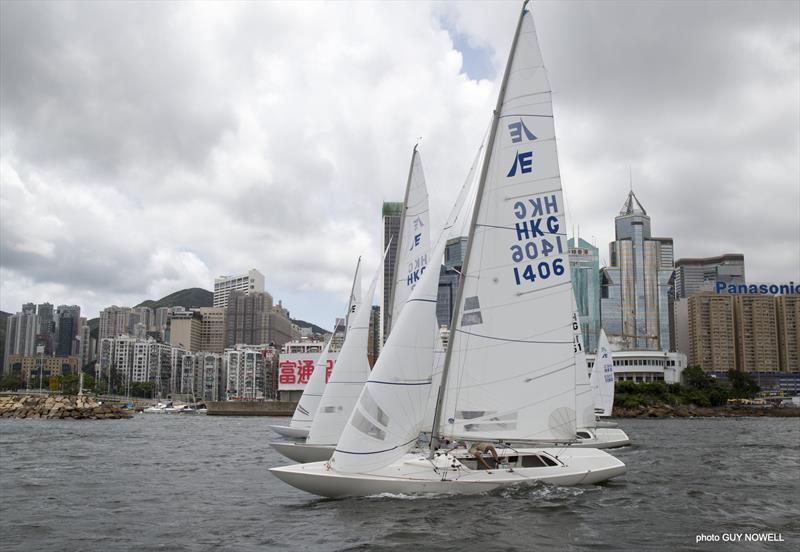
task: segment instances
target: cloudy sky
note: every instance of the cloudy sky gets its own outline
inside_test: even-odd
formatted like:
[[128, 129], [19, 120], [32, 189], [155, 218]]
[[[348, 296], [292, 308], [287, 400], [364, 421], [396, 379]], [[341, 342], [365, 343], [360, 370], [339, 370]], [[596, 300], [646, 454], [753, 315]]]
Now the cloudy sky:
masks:
[[[362, 253], [368, 270], [378, 265], [381, 202], [402, 199], [411, 150], [419, 138], [435, 223], [443, 222], [488, 126], [520, 2], [267, 3], [0, 2], [0, 310], [17, 312], [25, 301], [79, 304], [90, 318], [108, 304], [130, 305], [192, 286], [213, 289], [213, 277], [257, 268], [266, 275], [267, 289], [298, 317], [328, 327], [343, 310], [357, 256]], [[556, 129], [569, 221], [607, 257], [615, 216], [623, 204], [632, 174], [633, 188], [651, 216], [654, 235], [674, 237], [677, 257], [711, 256], [729, 252], [744, 252], [748, 280], [766, 282], [800, 281], [800, 5], [796, 2], [556, 2], [536, 1], [534, 14], [553, 91]]]

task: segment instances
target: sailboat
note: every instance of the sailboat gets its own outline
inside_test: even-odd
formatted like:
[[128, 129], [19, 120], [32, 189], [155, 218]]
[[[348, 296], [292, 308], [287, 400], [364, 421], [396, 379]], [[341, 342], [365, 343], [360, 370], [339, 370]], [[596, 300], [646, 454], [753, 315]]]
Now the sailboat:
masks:
[[[630, 438], [623, 430], [597, 421], [596, 416], [596, 397], [595, 386], [590, 380], [577, 309], [577, 305], [573, 297], [573, 317], [572, 321], [573, 329], [576, 375], [576, 411], [578, 418], [576, 436], [578, 441], [569, 445], [576, 447], [590, 447], [603, 449], [623, 447], [630, 444]], [[612, 374], [612, 401], [613, 405], [613, 372]], [[602, 333], [601, 339], [606, 336]], [[598, 358], [600, 353], [598, 347]]]
[[290, 426], [276, 425], [267, 426], [280, 435], [290, 438], [303, 439], [307, 436], [325, 387], [325, 378], [327, 363], [330, 357], [329, 349], [339, 326], [335, 325], [332, 335], [325, 344], [317, 360], [313, 371], [303, 392], [290, 422]]
[[[398, 317], [410, 294], [423, 274], [427, 265], [430, 251], [428, 194], [418, 146], [414, 145], [406, 183], [403, 214], [401, 221], [393, 281], [390, 290], [389, 311], [387, 315], [387, 335], [389, 334], [392, 320]], [[334, 451], [335, 443], [313, 443], [307, 441], [305, 445], [299, 446], [289, 443], [270, 443], [274, 448], [283, 455], [300, 462], [309, 462], [329, 459]], [[345, 426], [343, 422], [339, 430]]]
[[[290, 422], [289, 426], [277, 425], [269, 425], [268, 427], [280, 435], [290, 438], [303, 439], [307, 437], [326, 385], [325, 377], [327, 361], [329, 360], [329, 351], [332, 340], [338, 329], [337, 324], [332, 334], [316, 362], [314, 370], [303, 392]], [[361, 301], [361, 274], [360, 270], [361, 258], [359, 257], [350, 294], [345, 322], [345, 337], [349, 329], [352, 315], [356, 312]]]
[[[595, 407], [595, 414], [597, 418], [611, 416], [613, 410], [615, 386], [613, 355], [605, 332], [601, 329], [595, 361], [593, 365], [590, 380], [593, 392]], [[617, 427], [616, 422], [596, 419], [597, 427]]]
[[[575, 440], [576, 424], [575, 366], [571, 317], [572, 294], [561, 187], [556, 153], [551, 97], [532, 18], [525, 2], [519, 19], [493, 119], [469, 231], [468, 246], [435, 410], [430, 453], [409, 453], [418, 436], [432, 389], [433, 343], [438, 272], [429, 268], [416, 286], [397, 320], [330, 460], [270, 469], [275, 476], [302, 490], [328, 497], [359, 496], [383, 493], [432, 493], [471, 494], [538, 481], [567, 485], [597, 483], [626, 473], [625, 465], [607, 452], [593, 448], [522, 446], [534, 442], [562, 443]], [[464, 447], [448, 448], [451, 441], [495, 442], [500, 461], [491, 469], [480, 469], [477, 458]], [[439, 266], [447, 240], [442, 235], [430, 259], [430, 266]], [[513, 448], [502, 445], [507, 442], [517, 443]]]
[[377, 269], [368, 291], [362, 298], [358, 307], [351, 316], [350, 327], [319, 403], [305, 442], [270, 442], [270, 446], [282, 455], [299, 462], [310, 462], [329, 459], [364, 384], [371, 373], [367, 355], [369, 324], [372, 301], [382, 267], [383, 259]]

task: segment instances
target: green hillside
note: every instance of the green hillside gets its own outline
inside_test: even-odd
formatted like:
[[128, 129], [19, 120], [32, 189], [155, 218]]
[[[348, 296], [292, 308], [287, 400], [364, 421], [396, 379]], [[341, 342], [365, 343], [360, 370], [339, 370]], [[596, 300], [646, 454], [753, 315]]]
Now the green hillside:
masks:
[[181, 306], [186, 308], [201, 307], [209, 307], [213, 306], [213, 293], [201, 288], [191, 288], [183, 290], [177, 291], [158, 300], [146, 300], [135, 306], [139, 307], [142, 306], [154, 309], [161, 307], [168, 307]]

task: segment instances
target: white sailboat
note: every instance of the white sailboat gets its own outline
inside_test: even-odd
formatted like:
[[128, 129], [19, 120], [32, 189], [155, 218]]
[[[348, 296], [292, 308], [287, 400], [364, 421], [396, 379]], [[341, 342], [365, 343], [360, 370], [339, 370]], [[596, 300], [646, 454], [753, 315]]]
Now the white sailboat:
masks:
[[[405, 191], [403, 216], [401, 221], [394, 274], [395, 277], [391, 287], [390, 308], [387, 318], [387, 336], [391, 330], [391, 321], [398, 317], [410, 294], [423, 274], [427, 266], [430, 249], [429, 226], [429, 208], [428, 195], [420, 153], [415, 144], [412, 154]], [[274, 443], [273, 447], [287, 457], [300, 462], [309, 462], [329, 459], [333, 453], [336, 444], [307, 443], [303, 446], [293, 446], [289, 443]], [[444, 352], [439, 339], [439, 350]]]
[[[596, 357], [591, 373], [590, 380], [593, 391], [595, 406], [595, 413], [598, 418], [611, 416], [614, 402], [615, 380], [614, 374], [613, 355], [605, 332], [601, 329]], [[597, 419], [597, 428], [617, 426], [616, 422]]]
[[[326, 365], [329, 358], [329, 350], [332, 340], [338, 329], [338, 324], [334, 329], [330, 339], [326, 344], [315, 364], [315, 368], [303, 392], [290, 422], [289, 426], [277, 425], [269, 425], [268, 427], [280, 435], [290, 438], [303, 439], [307, 437], [326, 385], [325, 379]], [[352, 315], [356, 312], [361, 301], [361, 274], [360, 270], [361, 260], [359, 256], [350, 295], [345, 322], [345, 336], [353, 318]]]
[[576, 411], [578, 415], [578, 421], [576, 435], [578, 441], [569, 445], [575, 447], [590, 447], [603, 449], [623, 447], [630, 444], [630, 439], [624, 431], [616, 427], [607, 426], [597, 421], [595, 414], [596, 410], [596, 397], [594, 387], [590, 380], [577, 309], [573, 296], [573, 323], [576, 378]]
[[[587, 447], [503, 448], [498, 443], [564, 442], [576, 439], [575, 365], [571, 324], [572, 296], [562, 194], [556, 153], [551, 98], [532, 19], [525, 4], [520, 16], [493, 121], [478, 189], [449, 346], [446, 355], [433, 426], [434, 443], [463, 440], [496, 442], [502, 459], [496, 469], [482, 470], [466, 448], [407, 455], [420, 431], [431, 389], [434, 320], [439, 271], [427, 270], [402, 311], [330, 461], [272, 468], [272, 473], [289, 484], [312, 493], [333, 497], [390, 493], [436, 493], [473, 494], [507, 486], [538, 481], [568, 485], [600, 482], [625, 473], [625, 464], [603, 451]], [[431, 265], [439, 267], [446, 241], [443, 235], [431, 257]]]
[[303, 392], [290, 422], [289, 426], [277, 425], [269, 425], [268, 427], [280, 435], [290, 438], [303, 439], [307, 437], [325, 387], [325, 377], [327, 362], [330, 357], [329, 348], [338, 329], [338, 325], [334, 327], [333, 333], [326, 343], [317, 360], [313, 371]]
[[382, 260], [371, 283], [369, 289], [351, 318], [350, 327], [319, 403], [305, 442], [273, 442], [269, 445], [282, 455], [299, 462], [311, 462], [330, 458], [332, 452], [360, 394], [361, 390], [370, 374], [370, 368], [367, 353], [369, 323], [372, 301], [382, 267]]

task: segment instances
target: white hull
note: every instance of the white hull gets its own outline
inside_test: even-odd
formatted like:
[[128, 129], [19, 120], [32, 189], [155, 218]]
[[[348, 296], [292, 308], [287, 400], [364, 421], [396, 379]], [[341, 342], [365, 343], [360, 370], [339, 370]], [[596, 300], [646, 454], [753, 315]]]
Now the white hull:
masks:
[[300, 439], [304, 439], [308, 436], [309, 428], [304, 428], [294, 427], [278, 425], [269, 425], [268, 427], [275, 432], [284, 437]]
[[[335, 498], [351, 496], [369, 496], [383, 493], [402, 494], [451, 494], [464, 495], [477, 494], [505, 487], [540, 482], [567, 486], [598, 483], [626, 473], [626, 466], [613, 456], [597, 449], [547, 448], [543, 449], [517, 449], [514, 453], [517, 461], [511, 465], [503, 464], [500, 469], [484, 470], [466, 468], [460, 461], [470, 462], [464, 450], [460, 455], [448, 455], [435, 460], [437, 469], [426, 454], [407, 454], [396, 462], [371, 474], [353, 474], [337, 472], [330, 468], [327, 461], [273, 468], [269, 470], [281, 480], [297, 488], [313, 494]], [[545, 465], [537, 467], [521, 467], [521, 456], [544, 455], [558, 459], [557, 465]]]
[[587, 432], [593, 437], [588, 439], [579, 439], [579, 441], [570, 445], [570, 447], [607, 449], [625, 446], [631, 443], [630, 439], [624, 431], [618, 428], [598, 427], [590, 430], [584, 429], [579, 429], [579, 432]]
[[270, 442], [270, 446], [278, 452], [291, 460], [302, 463], [326, 461], [330, 459], [334, 451], [335, 445], [315, 445], [303, 443], [285, 442]]
[[596, 422], [596, 427], [601, 428], [613, 428], [618, 427], [618, 423], [613, 421], [601, 420], [600, 420]]

